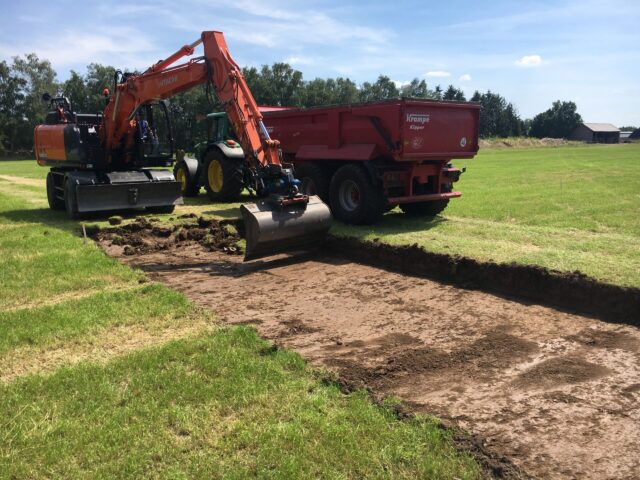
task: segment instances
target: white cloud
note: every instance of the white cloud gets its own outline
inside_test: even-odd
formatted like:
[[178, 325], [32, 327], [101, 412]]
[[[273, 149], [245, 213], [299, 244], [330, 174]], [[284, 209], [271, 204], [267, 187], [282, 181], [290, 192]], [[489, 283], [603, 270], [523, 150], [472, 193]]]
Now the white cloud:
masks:
[[[125, 27], [111, 27], [108, 32], [96, 29], [92, 32], [86, 34], [69, 30], [58, 32], [54, 35], [43, 35], [36, 41], [24, 42], [19, 50], [13, 45], [0, 44], [0, 55], [8, 57], [34, 51], [40, 58], [50, 60], [55, 68], [67, 67], [77, 65], [86, 65], [91, 62], [107, 64], [116, 64], [121, 68], [143, 68], [152, 64], [160, 58], [158, 52], [154, 53], [154, 44], [149, 38], [138, 31]], [[136, 38], [136, 42], [131, 43], [130, 38]], [[114, 62], [115, 57], [118, 61]]]
[[412, 82], [408, 81], [393, 80], [391, 81], [395, 84], [396, 88], [400, 89], [405, 86], [410, 84]]
[[528, 68], [533, 67], [538, 67], [542, 65], [542, 59], [540, 55], [527, 55], [516, 61], [513, 63], [517, 66]]
[[425, 74], [426, 77], [438, 77], [436, 78], [450, 77], [452, 73], [445, 71], [430, 71]]
[[461, 81], [471, 81], [472, 79], [471, 75], [469, 74], [464, 74], [459, 77], [460, 82]]
[[285, 58], [284, 62], [289, 64], [292, 65], [311, 65], [316, 63], [314, 59], [309, 57], [296, 55], [293, 55], [286, 58]]

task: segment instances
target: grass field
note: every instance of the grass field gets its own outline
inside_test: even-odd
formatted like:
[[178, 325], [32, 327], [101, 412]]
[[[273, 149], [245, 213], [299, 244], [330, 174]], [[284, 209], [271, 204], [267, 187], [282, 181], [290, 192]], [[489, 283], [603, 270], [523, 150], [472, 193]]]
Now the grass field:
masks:
[[0, 479], [39, 478], [283, 478], [479, 478], [479, 468], [471, 458], [456, 451], [449, 436], [430, 417], [398, 421], [391, 408], [374, 405], [363, 391], [344, 396], [322, 373], [309, 369], [297, 354], [272, 347], [248, 327], [223, 328], [211, 313], [197, 309], [181, 294], [149, 281], [139, 272], [124, 267], [77, 234], [78, 223], [66, 220], [64, 214], [47, 209], [42, 180], [46, 171], [31, 162], [1, 162], [0, 167], [0, 413]]
[[[554, 148], [524, 148], [483, 150], [475, 159], [455, 164], [468, 167], [456, 188], [464, 193], [461, 198], [452, 200], [443, 214], [434, 218], [409, 218], [396, 209], [386, 214], [382, 222], [373, 226], [357, 227], [335, 223], [331, 232], [371, 240], [376, 239], [393, 244], [417, 244], [430, 251], [469, 256], [487, 261], [533, 264], [563, 271], [579, 271], [603, 281], [621, 285], [640, 287], [640, 143], [623, 145], [565, 146]], [[42, 182], [47, 171], [31, 162], [1, 162], [0, 177], [21, 182], [20, 189], [28, 189], [38, 196], [42, 195]], [[190, 212], [226, 218], [238, 216], [238, 204], [211, 204], [202, 193], [198, 198], [188, 200], [179, 212]]]
[[463, 192], [462, 198], [452, 200], [442, 216], [431, 219], [407, 219], [398, 209], [386, 215], [383, 222], [372, 227], [335, 226], [332, 231], [371, 240], [375, 238], [394, 244], [418, 244], [428, 250], [468, 256], [488, 261], [534, 264], [563, 271], [577, 270], [606, 282], [640, 287], [640, 145], [613, 145], [483, 151], [477, 158], [464, 162], [455, 162], [457, 166], [467, 165], [467, 170], [455, 188]]

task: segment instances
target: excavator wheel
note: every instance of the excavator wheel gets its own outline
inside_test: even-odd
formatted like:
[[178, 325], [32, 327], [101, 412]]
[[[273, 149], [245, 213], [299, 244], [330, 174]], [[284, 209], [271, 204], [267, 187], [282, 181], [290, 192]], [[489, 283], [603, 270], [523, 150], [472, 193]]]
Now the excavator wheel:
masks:
[[69, 219], [77, 219], [79, 216], [77, 204], [75, 185], [74, 181], [67, 177], [64, 182], [64, 200], [65, 208], [67, 215]]
[[209, 197], [212, 201], [225, 202], [237, 201], [244, 187], [241, 165], [237, 160], [230, 159], [217, 149], [213, 148], [208, 151], [204, 158], [203, 166], [204, 170], [204, 185]]
[[63, 199], [58, 196], [58, 192], [56, 190], [56, 174], [52, 172], [48, 172], [46, 180], [46, 184], [48, 204], [52, 210], [65, 210], [65, 203]]
[[179, 161], [175, 166], [173, 171], [175, 179], [180, 182], [182, 195], [185, 197], [194, 197], [198, 195], [200, 188], [198, 183], [198, 179], [193, 177], [190, 172], [187, 166], [183, 161]]

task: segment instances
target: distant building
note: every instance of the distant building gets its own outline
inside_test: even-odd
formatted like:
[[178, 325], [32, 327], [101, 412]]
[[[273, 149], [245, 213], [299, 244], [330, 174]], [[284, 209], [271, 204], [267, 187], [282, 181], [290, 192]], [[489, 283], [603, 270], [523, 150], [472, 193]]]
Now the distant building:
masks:
[[628, 138], [628, 140], [639, 141], [640, 141], [640, 128], [637, 128]]
[[631, 131], [620, 131], [620, 143], [624, 143], [630, 140], [629, 139], [629, 138], [633, 132]]
[[574, 129], [570, 136], [570, 139], [592, 143], [619, 143], [620, 139], [620, 130], [613, 125], [606, 123], [584, 123]]

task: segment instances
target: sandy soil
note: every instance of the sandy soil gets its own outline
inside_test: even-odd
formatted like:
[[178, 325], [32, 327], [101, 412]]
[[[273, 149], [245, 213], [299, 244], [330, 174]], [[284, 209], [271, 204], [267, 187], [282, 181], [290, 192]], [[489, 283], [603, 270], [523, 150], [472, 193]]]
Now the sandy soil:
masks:
[[223, 320], [232, 324], [254, 324], [262, 336], [298, 352], [312, 364], [337, 371], [347, 384], [365, 386], [377, 394], [399, 396], [416, 412], [431, 413], [483, 437], [489, 449], [504, 455], [531, 474], [543, 478], [618, 479], [640, 477], [640, 331], [634, 327], [610, 324], [536, 305], [402, 275], [328, 256], [293, 258], [282, 257], [243, 264], [240, 257], [207, 251], [196, 244], [154, 252], [123, 255], [123, 247], [102, 239], [105, 251], [147, 271], [151, 277], [183, 292], [199, 305], [214, 309]]

